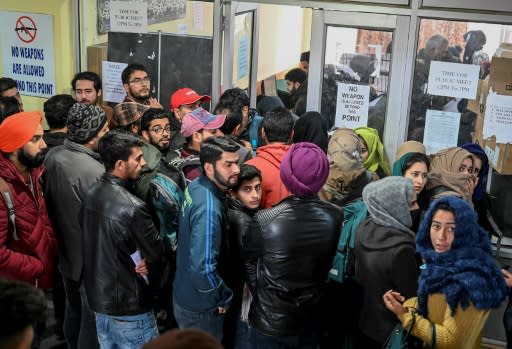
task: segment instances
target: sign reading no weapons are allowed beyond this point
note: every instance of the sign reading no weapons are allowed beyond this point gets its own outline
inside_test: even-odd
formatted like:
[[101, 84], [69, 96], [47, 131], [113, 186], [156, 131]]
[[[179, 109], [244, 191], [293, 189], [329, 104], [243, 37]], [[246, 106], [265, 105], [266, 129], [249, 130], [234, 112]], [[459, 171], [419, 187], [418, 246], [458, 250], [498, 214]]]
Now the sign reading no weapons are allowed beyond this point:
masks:
[[20, 40], [26, 43], [33, 42], [36, 37], [37, 33], [37, 29], [36, 25], [34, 21], [31, 17], [25, 16], [20, 16], [16, 22], [16, 26], [15, 30], [17, 35]]
[[0, 21], [5, 29], [0, 32], [0, 38], [3, 66], [3, 75], [17, 81], [19, 92], [23, 95], [42, 97], [50, 97], [56, 93], [55, 82], [55, 72], [53, 19], [52, 15], [18, 12], [0, 11]]

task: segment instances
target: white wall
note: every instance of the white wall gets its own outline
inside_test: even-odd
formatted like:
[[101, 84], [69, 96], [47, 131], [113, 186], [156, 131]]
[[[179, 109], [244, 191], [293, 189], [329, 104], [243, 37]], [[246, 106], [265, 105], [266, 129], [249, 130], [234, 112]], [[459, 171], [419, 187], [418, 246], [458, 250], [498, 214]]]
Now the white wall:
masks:
[[260, 10], [259, 51], [258, 56], [258, 80], [264, 79], [276, 73], [298, 65], [303, 46], [302, 34], [304, 30], [303, 26], [304, 20], [304, 9], [299, 7], [272, 5], [261, 5]]

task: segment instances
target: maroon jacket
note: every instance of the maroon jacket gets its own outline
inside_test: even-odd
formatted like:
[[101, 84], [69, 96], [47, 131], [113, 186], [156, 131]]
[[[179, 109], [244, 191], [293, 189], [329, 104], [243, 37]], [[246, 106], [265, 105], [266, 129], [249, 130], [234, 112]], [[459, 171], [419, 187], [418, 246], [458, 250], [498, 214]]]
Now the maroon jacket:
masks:
[[31, 175], [35, 190], [35, 197], [31, 192], [30, 187], [19, 173], [13, 163], [0, 153], [0, 175], [7, 183], [10, 188], [13, 197], [16, 215], [15, 220], [18, 240], [14, 239], [13, 230], [10, 223], [4, 198], [0, 196], [0, 276], [29, 283], [42, 289], [52, 287], [52, 273], [57, 251], [57, 244], [52, 226], [51, 226], [43, 196], [40, 180], [44, 167], [42, 166], [31, 171]]

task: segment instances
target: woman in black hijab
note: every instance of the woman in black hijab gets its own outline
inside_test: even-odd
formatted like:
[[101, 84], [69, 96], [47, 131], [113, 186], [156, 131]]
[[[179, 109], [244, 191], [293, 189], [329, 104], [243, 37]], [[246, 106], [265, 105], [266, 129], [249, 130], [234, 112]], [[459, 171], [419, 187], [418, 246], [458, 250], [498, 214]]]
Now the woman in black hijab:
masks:
[[314, 143], [318, 146], [325, 152], [327, 152], [328, 140], [328, 123], [320, 113], [316, 112], [306, 112], [295, 122], [293, 138], [293, 143], [306, 142]]

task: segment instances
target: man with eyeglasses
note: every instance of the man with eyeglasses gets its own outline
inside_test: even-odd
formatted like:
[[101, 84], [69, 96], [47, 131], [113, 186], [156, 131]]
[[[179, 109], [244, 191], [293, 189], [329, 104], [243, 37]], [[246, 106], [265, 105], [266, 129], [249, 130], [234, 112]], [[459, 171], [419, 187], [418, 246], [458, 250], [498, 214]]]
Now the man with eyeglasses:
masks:
[[133, 102], [148, 105], [152, 108], [162, 108], [162, 106], [158, 101], [158, 100], [150, 95], [151, 81], [148, 75], [147, 69], [141, 64], [134, 63], [127, 66], [123, 71], [121, 75], [122, 83], [127, 95], [123, 102]]

